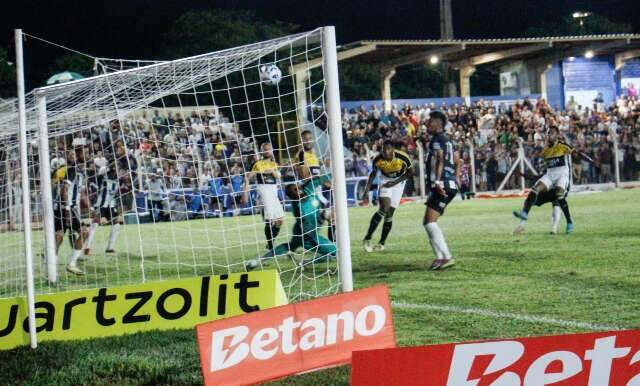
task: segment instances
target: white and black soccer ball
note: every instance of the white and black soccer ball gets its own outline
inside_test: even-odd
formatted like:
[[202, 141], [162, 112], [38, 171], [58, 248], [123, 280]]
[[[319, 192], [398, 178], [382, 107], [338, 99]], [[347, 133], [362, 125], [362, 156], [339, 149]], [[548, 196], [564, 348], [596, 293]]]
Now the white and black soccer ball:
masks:
[[261, 80], [264, 84], [273, 86], [278, 84], [282, 78], [282, 73], [280, 69], [275, 65], [271, 64], [272, 65], [264, 65], [260, 66], [259, 71]]

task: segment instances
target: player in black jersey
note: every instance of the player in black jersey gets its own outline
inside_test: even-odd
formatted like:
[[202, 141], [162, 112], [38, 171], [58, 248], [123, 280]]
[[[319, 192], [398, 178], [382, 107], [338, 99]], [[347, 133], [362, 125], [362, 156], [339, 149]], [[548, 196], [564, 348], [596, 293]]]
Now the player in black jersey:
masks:
[[58, 178], [52, 179], [54, 191], [53, 198], [54, 220], [54, 226], [56, 241], [56, 254], [57, 254], [65, 233], [69, 230], [69, 238], [73, 250], [72, 255], [66, 268], [68, 272], [78, 275], [84, 275], [84, 273], [77, 265], [78, 260], [82, 252], [83, 240], [81, 220], [81, 194], [85, 183], [84, 164], [76, 161], [75, 153], [71, 151], [67, 154], [68, 164], [61, 173], [55, 172]]
[[395, 210], [399, 206], [404, 190], [406, 180], [412, 176], [412, 164], [408, 155], [401, 151], [395, 149], [393, 142], [386, 140], [383, 145], [382, 152], [372, 161], [372, 169], [363, 194], [367, 195], [376, 176], [380, 171], [379, 195], [378, 199], [379, 203], [379, 210], [372, 216], [367, 233], [364, 238], [363, 243], [365, 251], [369, 252], [373, 251], [370, 241], [379, 223], [384, 219], [384, 222], [379, 243], [375, 249], [382, 251], [384, 250], [384, 245], [392, 227], [392, 221]]
[[105, 248], [105, 253], [115, 253], [114, 247], [119, 229], [123, 224], [123, 219], [118, 210], [119, 190], [120, 189], [118, 176], [115, 164], [109, 166], [104, 166], [98, 170], [99, 179], [97, 177], [98, 185], [93, 207], [92, 222], [89, 230], [89, 234], [84, 245], [84, 255], [90, 255], [92, 242], [98, 227], [103, 221], [111, 225], [111, 228], [108, 241]]
[[432, 270], [439, 270], [451, 267], [455, 264], [441, 229], [437, 223], [438, 218], [442, 216], [447, 206], [458, 193], [457, 180], [458, 175], [456, 153], [452, 144], [444, 130], [447, 119], [443, 112], [433, 111], [430, 115], [427, 130], [431, 136], [428, 148], [427, 166], [429, 191], [423, 223], [429, 239], [435, 258], [430, 268]]

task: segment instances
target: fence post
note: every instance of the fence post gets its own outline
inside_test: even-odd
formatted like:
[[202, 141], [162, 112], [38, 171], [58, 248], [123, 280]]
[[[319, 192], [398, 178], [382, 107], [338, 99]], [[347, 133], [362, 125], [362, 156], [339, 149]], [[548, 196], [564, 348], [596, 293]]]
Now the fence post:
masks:
[[419, 179], [420, 183], [419, 185], [420, 195], [423, 200], [426, 196], [425, 175], [425, 168], [424, 149], [422, 141], [417, 141], [418, 149], [419, 171]]
[[476, 183], [475, 156], [474, 141], [473, 136], [472, 138], [468, 140], [469, 146], [470, 169], [471, 177], [470, 175], [471, 185], [471, 189], [472, 193], [476, 194]]
[[613, 145], [614, 161], [615, 181], [615, 185], [616, 187], [620, 187], [620, 170], [619, 165], [618, 142], [618, 136], [615, 130], [610, 130], [610, 133], [612, 137], [613, 141]]

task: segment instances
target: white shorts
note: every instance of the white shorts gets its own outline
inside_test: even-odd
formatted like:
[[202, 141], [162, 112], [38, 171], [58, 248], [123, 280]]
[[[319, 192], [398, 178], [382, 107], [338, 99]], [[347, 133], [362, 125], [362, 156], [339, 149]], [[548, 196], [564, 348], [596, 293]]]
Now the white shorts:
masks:
[[391, 203], [389, 204], [393, 208], [398, 208], [401, 199], [404, 191], [406, 180], [390, 188], [384, 188], [383, 184], [389, 181], [394, 180], [392, 179], [382, 177], [380, 180], [379, 197], [385, 197], [390, 198]]
[[263, 208], [263, 216], [264, 220], [275, 220], [284, 217], [284, 210], [280, 201], [278, 198], [278, 190], [277, 185], [273, 184], [257, 184], [257, 190], [262, 202]]
[[558, 187], [563, 189], [568, 190], [569, 185], [570, 181], [570, 176], [569, 171], [567, 167], [561, 167], [557, 168], [548, 169], [547, 172], [537, 181], [543, 183], [547, 188], [547, 190], [553, 190]]

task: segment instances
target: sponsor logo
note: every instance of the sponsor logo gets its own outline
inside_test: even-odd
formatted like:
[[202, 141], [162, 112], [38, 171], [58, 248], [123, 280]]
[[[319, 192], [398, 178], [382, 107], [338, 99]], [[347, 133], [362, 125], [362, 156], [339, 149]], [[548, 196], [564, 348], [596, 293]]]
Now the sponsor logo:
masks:
[[[276, 270], [246, 273], [203, 277], [97, 289], [65, 292], [57, 294], [37, 296], [35, 306], [38, 341], [82, 339], [119, 335], [155, 329], [191, 328], [197, 323], [219, 319], [286, 304], [286, 298]], [[0, 299], [0, 349], [8, 349], [28, 343], [28, 323], [26, 302], [24, 298]]]
[[391, 350], [366, 351], [354, 353], [352, 376], [353, 385], [374, 385], [391, 384], [465, 386], [522, 386], [526, 385], [591, 386], [640, 386], [640, 330], [603, 333], [567, 335], [457, 344], [440, 345]]
[[275, 308], [255, 313], [196, 326], [201, 356], [201, 364], [206, 384], [246, 384], [266, 381], [297, 373], [330, 366], [349, 363], [353, 350], [396, 347], [387, 287], [376, 287], [368, 289]]

